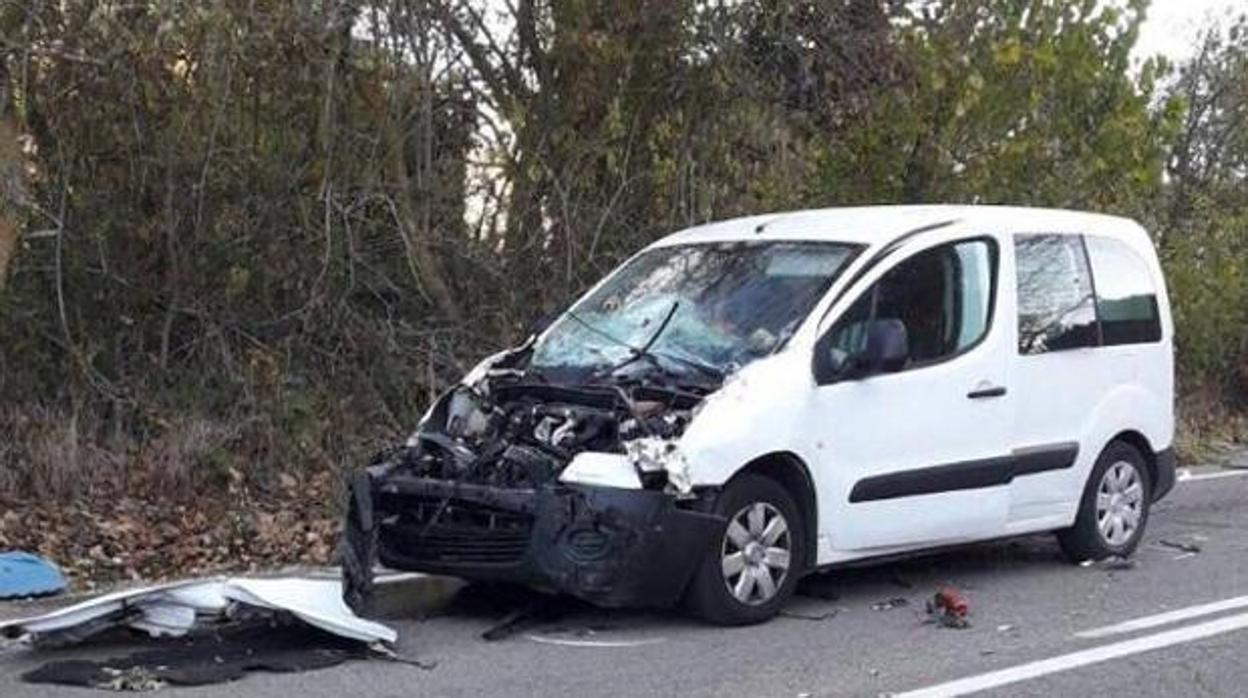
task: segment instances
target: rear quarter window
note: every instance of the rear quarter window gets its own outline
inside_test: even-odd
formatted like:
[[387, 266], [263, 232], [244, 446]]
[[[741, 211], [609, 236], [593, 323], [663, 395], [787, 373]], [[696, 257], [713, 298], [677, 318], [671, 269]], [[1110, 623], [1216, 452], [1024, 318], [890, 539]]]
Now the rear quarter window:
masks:
[[1081, 237], [1077, 235], [1045, 234], [1015, 235], [1018, 312], [1019, 352], [1026, 355], [1098, 345], [1097, 313], [1093, 291], [1092, 279]]
[[1092, 268], [1097, 299], [1096, 305], [1105, 345], [1159, 342], [1162, 334], [1156, 293], [1151, 272], [1144, 259], [1123, 242], [1110, 238], [1090, 235], [1085, 237]]

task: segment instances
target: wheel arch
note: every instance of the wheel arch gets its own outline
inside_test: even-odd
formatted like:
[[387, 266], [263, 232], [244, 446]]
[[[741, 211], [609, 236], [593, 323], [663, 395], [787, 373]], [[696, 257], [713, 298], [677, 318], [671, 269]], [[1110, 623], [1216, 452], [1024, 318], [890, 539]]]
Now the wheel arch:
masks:
[[1159, 478], [1158, 455], [1149, 440], [1141, 432], [1131, 429], [1120, 431], [1107, 441], [1105, 445], [1098, 454], [1098, 458], [1109, 446], [1116, 442], [1126, 443], [1136, 449], [1144, 459], [1148, 472], [1150, 485], [1155, 489], [1159, 484]]
[[802, 572], [813, 569], [817, 564], [818, 510], [814, 482], [808, 467], [802, 459], [794, 453], [785, 451], [775, 451], [755, 458], [742, 467], [733, 477], [734, 479], [743, 474], [757, 474], [773, 480], [786, 489], [798, 504], [807, 538], [805, 546]]

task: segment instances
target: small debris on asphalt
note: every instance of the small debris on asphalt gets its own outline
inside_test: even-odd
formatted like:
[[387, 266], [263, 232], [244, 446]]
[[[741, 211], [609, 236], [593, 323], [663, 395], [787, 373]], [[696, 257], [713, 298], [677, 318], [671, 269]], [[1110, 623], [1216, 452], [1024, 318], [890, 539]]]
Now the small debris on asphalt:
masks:
[[909, 603], [908, 599], [901, 597], [897, 597], [882, 601], [876, 602], [870, 607], [874, 611], [886, 611], [898, 608], [907, 607]]
[[944, 627], [958, 629], [970, 628], [969, 618], [969, 604], [957, 589], [949, 586], [940, 588], [927, 604], [926, 608], [930, 621], [938, 623]]
[[1002, 624], [996, 627], [997, 632], [1002, 633], [1012, 632], [1015, 628], [1015, 626], [1011, 624]]
[[508, 638], [520, 631], [542, 623], [557, 623], [567, 616], [570, 608], [561, 597], [538, 596], [510, 611], [491, 627], [482, 632], [481, 638], [487, 641], [496, 641]]
[[805, 620], [816, 621], [823, 621], [835, 617], [839, 611], [838, 607], [821, 611], [809, 611], [786, 609], [781, 611], [779, 615], [783, 617]]
[[494, 625], [482, 632], [481, 639], [488, 641], [497, 641], [512, 636], [531, 622], [542, 604], [539, 600], [528, 605], [515, 609], [504, 616]]
[[1135, 561], [1121, 556], [1114, 555], [1099, 561], [1098, 566], [1102, 569], [1112, 571], [1124, 571], [1133, 569], [1137, 566]]
[[148, 692], [158, 690], [166, 686], [167, 682], [159, 678], [146, 667], [134, 667], [124, 670], [113, 669], [105, 667], [102, 673], [109, 678], [102, 681], [97, 687], [103, 689], [118, 692]]
[[397, 654], [394, 649], [383, 643], [378, 642], [370, 645], [369, 648], [377, 657], [396, 663], [408, 665], [423, 670], [428, 671], [437, 668], [437, 661], [423, 662], [416, 659], [403, 657]]
[[1096, 561], [1091, 559], [1080, 561], [1079, 566], [1085, 568], [1092, 567]]
[[1179, 541], [1162, 539], [1157, 542], [1163, 546], [1179, 550], [1188, 553], [1197, 554], [1202, 552], [1202, 547], [1198, 544], [1193, 542]]

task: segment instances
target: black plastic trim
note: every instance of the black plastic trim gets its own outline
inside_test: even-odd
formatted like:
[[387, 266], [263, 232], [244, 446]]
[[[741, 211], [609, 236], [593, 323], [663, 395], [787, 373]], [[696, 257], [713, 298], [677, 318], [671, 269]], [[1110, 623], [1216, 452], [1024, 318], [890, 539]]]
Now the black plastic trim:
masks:
[[1157, 481], [1153, 483], [1152, 502], [1158, 501], [1168, 494], [1176, 484], [1177, 456], [1172, 446], [1155, 452], [1155, 477]]
[[1008, 484], [1016, 477], [1069, 468], [1074, 465], [1079, 449], [1075, 441], [1016, 449], [1010, 455], [941, 465], [866, 478], [854, 484], [849, 497], [850, 504], [945, 492], [998, 486]]
[[1007, 395], [1007, 389], [1003, 386], [996, 386], [994, 387], [971, 391], [966, 395], [970, 399], [979, 399], [1001, 397]]

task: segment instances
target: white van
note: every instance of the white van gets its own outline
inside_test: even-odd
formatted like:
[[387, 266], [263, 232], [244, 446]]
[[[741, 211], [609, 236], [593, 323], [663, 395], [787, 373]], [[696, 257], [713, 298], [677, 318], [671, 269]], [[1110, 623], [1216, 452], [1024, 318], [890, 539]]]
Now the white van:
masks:
[[371, 563], [478, 579], [516, 581], [610, 605], [669, 605], [682, 601], [699, 615], [718, 623], [755, 623], [777, 614], [802, 574], [852, 561], [1021, 534], [1053, 530], [1072, 561], [1131, 554], [1140, 542], [1149, 507], [1174, 486], [1172, 324], [1161, 269], [1146, 231], [1130, 220], [1095, 214], [1026, 208], [927, 206], [836, 209], [772, 214], [695, 227], [664, 238], [633, 256], [525, 345], [489, 358], [432, 406], [407, 444], [381, 454], [354, 479], [346, 527], [346, 598], [358, 607], [367, 596]]

